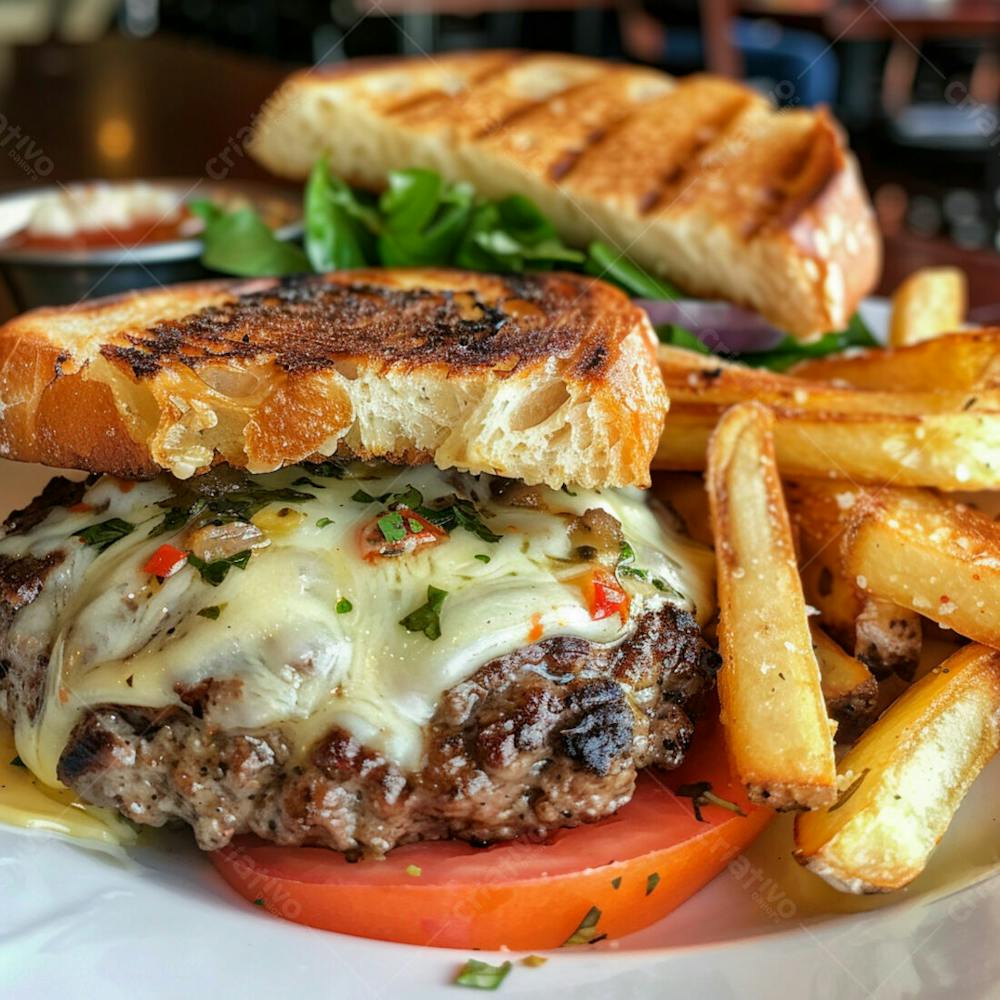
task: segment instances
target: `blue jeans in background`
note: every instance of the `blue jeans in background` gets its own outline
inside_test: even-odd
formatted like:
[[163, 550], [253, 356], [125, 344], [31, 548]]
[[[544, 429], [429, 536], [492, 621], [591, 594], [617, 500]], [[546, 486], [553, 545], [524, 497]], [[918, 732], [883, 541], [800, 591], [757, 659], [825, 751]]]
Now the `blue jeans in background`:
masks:
[[[778, 104], [810, 106], [820, 103], [832, 104], [836, 100], [839, 74], [838, 62], [832, 48], [821, 36], [805, 31], [788, 29], [771, 21], [736, 18], [731, 24], [732, 42], [742, 55], [746, 76], [750, 78], [766, 78], [768, 87]], [[668, 28], [664, 60], [666, 68], [687, 71], [704, 66], [704, 49], [700, 28], [685, 27]]]

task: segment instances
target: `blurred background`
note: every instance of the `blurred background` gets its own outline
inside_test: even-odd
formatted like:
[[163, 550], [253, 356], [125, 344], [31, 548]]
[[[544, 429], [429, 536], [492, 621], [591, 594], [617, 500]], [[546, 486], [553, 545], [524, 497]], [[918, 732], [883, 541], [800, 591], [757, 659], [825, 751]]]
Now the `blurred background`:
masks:
[[366, 56], [499, 46], [570, 51], [636, 61], [682, 74], [703, 69], [745, 79], [784, 106], [828, 104], [846, 127], [874, 198], [888, 246], [883, 291], [915, 268], [929, 263], [960, 264], [969, 274], [972, 304], [984, 308], [1000, 300], [1000, 5], [997, 0], [477, 0], [87, 0], [0, 0], [0, 189], [92, 178], [163, 177], [263, 178], [243, 149], [254, 113], [286, 72], [296, 67]]

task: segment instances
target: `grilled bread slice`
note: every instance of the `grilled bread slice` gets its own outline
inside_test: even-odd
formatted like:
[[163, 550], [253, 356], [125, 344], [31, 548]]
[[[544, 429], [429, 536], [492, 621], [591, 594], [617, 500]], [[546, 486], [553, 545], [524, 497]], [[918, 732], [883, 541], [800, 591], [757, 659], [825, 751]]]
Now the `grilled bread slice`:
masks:
[[487, 472], [557, 487], [572, 482], [588, 488], [649, 484], [649, 464], [662, 429], [668, 400], [656, 364], [655, 339], [645, 314], [618, 291], [600, 281], [564, 274], [508, 278], [446, 270], [370, 270], [291, 278], [196, 283], [93, 301], [72, 307], [34, 310], [0, 327], [0, 456], [139, 478], [164, 469], [183, 479], [221, 460], [258, 472], [334, 453]]
[[527, 194], [553, 219], [564, 238], [581, 246], [594, 238], [612, 243], [649, 271], [665, 276], [693, 296], [722, 298], [754, 308], [780, 327], [802, 337], [844, 327], [860, 299], [873, 288], [880, 266], [880, 243], [869, 201], [838, 129], [825, 111], [777, 110], [747, 87], [705, 74], [676, 80], [660, 72], [574, 56], [491, 51], [420, 59], [385, 60], [293, 74], [259, 115], [250, 147], [254, 156], [276, 174], [303, 179], [318, 156], [327, 155], [334, 173], [372, 189], [383, 184], [388, 170], [415, 166], [435, 169], [452, 180], [467, 179], [486, 197]]

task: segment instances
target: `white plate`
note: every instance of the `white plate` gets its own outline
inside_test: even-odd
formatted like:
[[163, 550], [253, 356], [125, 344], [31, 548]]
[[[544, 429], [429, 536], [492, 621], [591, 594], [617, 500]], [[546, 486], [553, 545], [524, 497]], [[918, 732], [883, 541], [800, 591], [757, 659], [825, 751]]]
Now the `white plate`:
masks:
[[[687, 998], [818, 997], [828, 998], [961, 996], [962, 1000], [1000, 995], [1000, 879], [1000, 764], [997, 760], [978, 780], [926, 871], [907, 891], [859, 900], [833, 893], [790, 860], [788, 819], [778, 820], [729, 870], [664, 921], [628, 939], [553, 953], [543, 968], [515, 967], [501, 988], [504, 996], [568, 994], [583, 998], [674, 996]], [[183, 834], [164, 834], [134, 851], [129, 865], [45, 836], [0, 829], [0, 996], [7, 998], [87, 997], [268, 996], [307, 998], [453, 997], [459, 995], [449, 981], [468, 953], [402, 946], [335, 935], [285, 923], [235, 897]], [[0, 510], [25, 503], [48, 479], [49, 470], [0, 461]], [[872, 302], [869, 318], [882, 326], [884, 306]], [[502, 962], [503, 955], [479, 957]]]

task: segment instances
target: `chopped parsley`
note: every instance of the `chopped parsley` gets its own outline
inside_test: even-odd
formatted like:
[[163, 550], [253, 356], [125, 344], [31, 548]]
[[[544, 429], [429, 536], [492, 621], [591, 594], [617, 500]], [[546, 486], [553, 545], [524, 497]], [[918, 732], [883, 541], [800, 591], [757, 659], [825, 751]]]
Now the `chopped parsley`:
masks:
[[415, 877], [420, 877], [422, 874], [422, 870], [418, 865], [411, 864], [406, 867], [405, 872], [408, 876]]
[[477, 560], [484, 563], [484, 564], [488, 564], [491, 560], [491, 556], [484, 554], [477, 554], [473, 557]]
[[316, 522], [316, 528], [324, 528], [329, 525], [333, 523], [332, 519], [328, 517], [320, 517]]
[[272, 488], [262, 486], [246, 476], [238, 476], [233, 470], [222, 466], [177, 486], [174, 497], [159, 502], [159, 506], [167, 511], [163, 521], [151, 532], [151, 536], [179, 528], [198, 515], [204, 516], [205, 523], [218, 525], [238, 521], [249, 522], [254, 515], [266, 506], [273, 503], [291, 503], [316, 499], [315, 494], [291, 488]]
[[100, 552], [104, 551], [116, 542], [133, 532], [137, 526], [120, 518], [112, 518], [102, 522], [91, 525], [72, 533], [87, 545], [95, 548]]
[[265, 903], [264, 898], [256, 898], [253, 902], [255, 906], [264, 907]]
[[189, 513], [188, 509], [181, 507], [170, 507], [166, 512], [160, 523], [150, 531], [148, 537], [152, 538], [167, 532], [172, 532], [184, 526], [189, 519]]
[[26, 766], [22, 760], [19, 755], [15, 755], [15, 756], [10, 762], [10, 766], [22, 768], [26, 768]]
[[351, 601], [345, 597], [342, 597], [337, 603], [335, 607], [337, 614], [345, 614], [350, 613], [353, 609], [353, 605]]
[[832, 812], [840, 808], [855, 794], [871, 769], [865, 768], [858, 776], [844, 791], [838, 798], [836, 802], [827, 811]]
[[210, 620], [217, 620], [220, 616], [225, 606], [224, 604], [222, 605], [209, 606], [201, 609], [197, 612], [197, 615]]
[[658, 885], [661, 879], [658, 873], [654, 872], [647, 876], [645, 891], [645, 895], [647, 896], [651, 895]]
[[[425, 504], [422, 493], [410, 484], [401, 492], [373, 495], [362, 489], [357, 490], [351, 497], [355, 502], [367, 504], [376, 503], [386, 504], [391, 513], [406, 509], [424, 518], [436, 527], [448, 533], [460, 527], [489, 543], [499, 542], [503, 537], [486, 526], [483, 514], [472, 500], [454, 495]], [[411, 524], [411, 530], [415, 532], [423, 529], [423, 525], [416, 527]], [[386, 538], [391, 541], [400, 539]]]
[[441, 636], [440, 614], [447, 592], [429, 585], [427, 591], [427, 602], [407, 615], [399, 623], [409, 632], [422, 632], [428, 639], [435, 640]]
[[695, 819], [699, 822], [709, 822], [702, 817], [701, 808], [708, 805], [712, 805], [726, 809], [740, 816], [747, 816], [742, 808], [737, 804], [721, 797], [712, 792], [711, 782], [703, 781], [683, 785], [677, 788], [675, 792], [677, 796], [691, 798]]
[[252, 550], [248, 549], [226, 558], [207, 562], [192, 554], [188, 555], [188, 564], [198, 571], [204, 581], [213, 586], [219, 586], [225, 579], [232, 568], [245, 569], [252, 555]]
[[460, 970], [454, 981], [457, 985], [484, 990], [497, 990], [510, 971], [512, 964], [509, 960], [497, 967], [475, 959], [469, 959]]
[[392, 511], [377, 518], [377, 526], [384, 539], [389, 542], [396, 542], [401, 541], [407, 536], [407, 529], [402, 514], [397, 511]]
[[619, 876], [612, 879], [611, 884], [613, 889], [618, 890], [622, 883], [622, 878], [623, 877]]
[[592, 906], [586, 914], [577, 928], [563, 944], [562, 947], [591, 944], [603, 939], [606, 935], [597, 933], [596, 929], [602, 914], [598, 907]]

